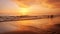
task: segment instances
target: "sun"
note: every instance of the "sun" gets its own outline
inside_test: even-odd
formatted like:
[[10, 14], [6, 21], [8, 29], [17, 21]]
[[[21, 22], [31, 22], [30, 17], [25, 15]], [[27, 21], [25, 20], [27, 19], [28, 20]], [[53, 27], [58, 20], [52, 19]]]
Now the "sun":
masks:
[[29, 11], [29, 9], [27, 8], [21, 8], [20, 11], [22, 15], [27, 15]]

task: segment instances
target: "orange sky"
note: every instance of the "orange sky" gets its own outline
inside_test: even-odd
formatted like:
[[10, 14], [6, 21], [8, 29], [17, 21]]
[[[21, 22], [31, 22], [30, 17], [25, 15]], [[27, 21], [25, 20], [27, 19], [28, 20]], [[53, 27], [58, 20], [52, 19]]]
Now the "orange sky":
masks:
[[[40, 15], [40, 14], [44, 14], [45, 15], [45, 14], [60, 14], [60, 0], [36, 0], [35, 1], [33, 0], [31, 1], [31, 0], [29, 0], [27, 1], [27, 0], [21, 0], [21, 1], [18, 1], [16, 2], [16, 1], [12, 1], [12, 0], [0, 0], [0, 15], [6, 16], [5, 15], [9, 16], [9, 15], [21, 15], [22, 14], [21, 11], [25, 11], [26, 9], [25, 8], [28, 8], [28, 11], [30, 11], [30, 12], [28, 12], [28, 14], [27, 15]], [[47, 24], [49, 25], [50, 24], [50, 25], [55, 23], [60, 23], [60, 19], [59, 19], [60, 17], [54, 18], [52, 20], [51, 19], [49, 20], [49, 19], [42, 19], [42, 20], [40, 19], [40, 20], [35, 20], [33, 21], [32, 19], [31, 21], [20, 21], [20, 22], [11, 22], [11, 23], [8, 22], [5, 22], [5, 23], [1, 23], [2, 25], [1, 25], [3, 28], [2, 28], [4, 32], [4, 28], [6, 32], [7, 30], [10, 30], [11, 31], [11, 30], [15, 30], [16, 27], [12, 26], [16, 24], [16, 26], [19, 26], [21, 23], [22, 25], [27, 25], [28, 26], [29, 25], [29, 26], [31, 25], [36, 27], [41, 27], [39, 25], [41, 25], [42, 24], [44, 26]], [[20, 8], [24, 8], [24, 10]], [[9, 24], [12, 24], [12, 25], [9, 25]], [[36, 2], [36, 1], [38, 1]], [[39, 22], [37, 23], [37, 22]], [[7, 27], [9, 27], [7, 28]], [[21, 3], [20, 2], [21, 2]], [[31, 2], [31, 3], [30, 3]], [[17, 4], [16, 4], [17, 3]], [[20, 4], [19, 3], [20, 3]], [[21, 5], [20, 5], [21, 4]], [[23, 5], [23, 6], [22, 6]], [[53, 8], [53, 9], [52, 9]], [[13, 23], [13, 24], [12, 23]], [[19, 25], [18, 24], [19, 24]], [[18, 28], [17, 29], [18, 29]], [[44, 29], [45, 29], [45, 28]]]
[[[28, 8], [30, 12], [27, 14], [32, 15], [44, 14], [48, 13], [46, 14], [52, 14], [58, 12], [56, 13], [60, 13], [60, 9], [59, 11], [60, 7], [60, 0], [12, 0], [14, 1], [10, 0], [3, 0], [5, 1], [1, 0], [0, 1], [0, 6], [1, 4], [0, 8], [1, 6], [0, 11], [0, 15], [21, 15], [21, 10], [20, 12], [21, 8]], [[52, 10], [52, 8], [53, 8], [53, 9]], [[57, 10], [57, 8], [58, 8], [58, 9]]]

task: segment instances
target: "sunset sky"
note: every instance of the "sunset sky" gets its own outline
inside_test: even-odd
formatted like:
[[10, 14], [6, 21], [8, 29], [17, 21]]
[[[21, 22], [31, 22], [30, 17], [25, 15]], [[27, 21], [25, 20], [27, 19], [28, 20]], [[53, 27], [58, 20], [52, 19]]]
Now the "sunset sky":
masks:
[[[32, 16], [32, 15], [36, 15], [39, 16], [39, 15], [50, 15], [50, 14], [60, 15], [60, 0], [0, 0], [0, 16], [17, 16], [18, 15], [20, 16], [20, 15], [31, 15]], [[45, 27], [45, 24], [47, 28], [47, 25], [54, 25], [54, 24], [60, 23], [60, 17], [52, 18], [52, 19], [48, 18], [47, 19], [38, 19], [38, 20], [26, 20], [26, 21], [12, 21], [12, 22], [2, 22], [2, 23], [0, 23], [0, 32], [12, 31], [11, 30], [19, 30], [20, 29], [20, 25], [24, 25], [24, 26], [34, 26], [34, 27], [38, 27], [39, 28], [40, 27], [41, 28], [42, 27], [43, 28], [45, 29], [44, 27]], [[15, 26], [17, 26], [16, 28]], [[47, 25], [46, 24], [47, 24]], [[41, 26], [41, 27], [40, 26]], [[43, 27], [42, 26], [43, 26]], [[23, 28], [23, 27], [22, 28]]]
[[[36, 1], [32, 0], [19, 0], [21, 1], [17, 0], [0, 0], [0, 15], [21, 15], [22, 13], [22, 15], [26, 14], [30, 15], [34, 15], [47, 14], [52, 14], [57, 12], [58, 14], [60, 12], [59, 8], [60, 10], [60, 0], [34, 0]], [[53, 6], [53, 10], [52, 8]], [[24, 11], [23, 12], [23, 10], [24, 10]]]
[[17, 15], [18, 11], [17, 13], [18, 6], [15, 5], [17, 4], [15, 4], [9, 0], [0, 0], [0, 15]]

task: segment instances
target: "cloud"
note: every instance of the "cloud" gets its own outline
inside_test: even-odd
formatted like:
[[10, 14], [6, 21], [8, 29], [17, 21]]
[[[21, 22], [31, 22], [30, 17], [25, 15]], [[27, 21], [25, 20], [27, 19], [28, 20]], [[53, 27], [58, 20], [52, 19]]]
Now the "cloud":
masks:
[[60, 8], [60, 0], [42, 0], [42, 3], [45, 4], [51, 5], [53, 8]]
[[[35, 3], [39, 3], [44, 6], [44, 7], [55, 8], [60, 8], [60, 0], [15, 0], [13, 1], [17, 2], [17, 3], [20, 7], [21, 5], [25, 6], [25, 5], [28, 6]], [[21, 3], [22, 3], [23, 4], [21, 4]], [[41, 3], [42, 3], [43, 4], [41, 4]]]

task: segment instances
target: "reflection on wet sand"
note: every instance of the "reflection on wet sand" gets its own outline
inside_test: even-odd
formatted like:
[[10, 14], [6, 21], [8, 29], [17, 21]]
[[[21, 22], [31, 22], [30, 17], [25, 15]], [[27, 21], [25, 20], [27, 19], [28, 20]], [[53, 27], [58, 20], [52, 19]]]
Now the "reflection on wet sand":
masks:
[[[45, 19], [41, 19], [31, 20], [17, 21], [11, 22], [12, 21], [8, 22], [1, 22], [4, 23], [9, 24], [15, 27], [17, 27], [17, 29], [15, 30], [10, 31], [8, 30], [9, 31], [2, 34], [60, 34], [60, 18], [59, 20], [60, 17], [55, 17], [57, 18], [51, 18], [47, 19], [49, 18]], [[5, 25], [4, 24], [4, 26], [5, 26]], [[9, 27], [9, 26], [8, 25], [8, 27]]]
[[30, 26], [26, 26], [27, 30], [21, 29], [23, 30], [17, 31], [7, 32], [3, 34], [60, 34], [60, 24], [56, 24], [54, 25], [50, 28], [46, 29], [48, 30], [43, 29], [45, 30], [42, 29]]

